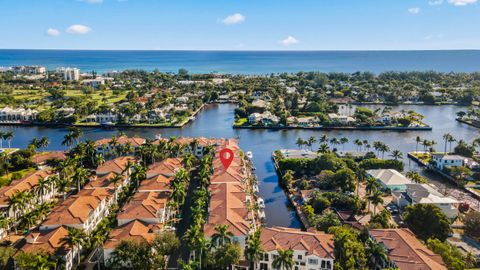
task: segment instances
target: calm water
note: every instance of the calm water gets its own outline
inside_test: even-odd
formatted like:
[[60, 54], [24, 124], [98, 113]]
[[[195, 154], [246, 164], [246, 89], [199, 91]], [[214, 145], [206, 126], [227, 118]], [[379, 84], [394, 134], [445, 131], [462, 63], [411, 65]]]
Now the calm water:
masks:
[[92, 51], [70, 50], [0, 50], [0, 66], [27, 65], [43, 65], [50, 69], [62, 66], [77, 67], [84, 71], [94, 70], [101, 72], [112, 70], [139, 69], [149, 70], [158, 69], [164, 72], [177, 72], [179, 68], [185, 68], [193, 73], [207, 73], [214, 72], [225, 73], [258, 74], [305, 71], [343, 72], [370, 71], [377, 73], [384, 71], [407, 71], [416, 70], [420, 71], [431, 70], [446, 72], [454, 71], [459, 72], [468, 72], [479, 71], [480, 51], [461, 50], [457, 51], [283, 51], [279, 52], [271, 51]]
[[[279, 226], [300, 227], [300, 223], [293, 212], [289, 209], [286, 197], [278, 184], [278, 180], [271, 159], [271, 153], [275, 150], [281, 148], [296, 148], [295, 142], [298, 137], [308, 138], [310, 136], [320, 137], [323, 133], [327, 133], [329, 137], [347, 137], [352, 142], [356, 138], [369, 140], [371, 142], [378, 140], [385, 142], [393, 149], [400, 149], [406, 158], [406, 152], [414, 150], [416, 135], [438, 142], [437, 149], [443, 149], [442, 136], [448, 132], [452, 134], [458, 139], [470, 141], [474, 138], [480, 136], [479, 129], [458, 123], [454, 120], [456, 112], [465, 108], [454, 106], [401, 106], [393, 110], [412, 109], [426, 116], [424, 121], [433, 126], [433, 131], [421, 132], [412, 132], [334, 131], [329, 132], [300, 130], [279, 131], [257, 130], [235, 130], [230, 127], [234, 119], [233, 112], [235, 105], [226, 104], [212, 105], [199, 114], [196, 121], [182, 129], [137, 129], [123, 130], [128, 136], [136, 135], [152, 139], [157, 134], [167, 137], [174, 135], [179, 136], [232, 137], [239, 137], [241, 146], [244, 151], [251, 151], [255, 154], [253, 159], [256, 169], [256, 173], [260, 181], [260, 192], [266, 203], [267, 225], [271, 226], [275, 225]], [[16, 133], [12, 143], [12, 147], [25, 147], [33, 137], [48, 136], [52, 142], [47, 149], [52, 150], [66, 149], [60, 144], [67, 129], [60, 128], [24, 127], [0, 127], [1, 131], [12, 130]], [[96, 139], [113, 136], [119, 130], [111, 129], [107, 130], [96, 128], [84, 129], [84, 138]], [[415, 164], [405, 159], [407, 171], [417, 169]], [[352, 150], [356, 147], [351, 143], [345, 145], [345, 150]]]

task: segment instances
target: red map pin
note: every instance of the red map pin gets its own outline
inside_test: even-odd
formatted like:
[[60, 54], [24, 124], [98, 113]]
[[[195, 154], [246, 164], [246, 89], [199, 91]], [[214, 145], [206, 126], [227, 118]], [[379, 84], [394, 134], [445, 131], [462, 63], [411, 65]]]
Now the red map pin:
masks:
[[232, 162], [234, 157], [234, 154], [232, 150], [228, 148], [223, 148], [225, 149], [220, 150], [220, 159], [226, 171]]

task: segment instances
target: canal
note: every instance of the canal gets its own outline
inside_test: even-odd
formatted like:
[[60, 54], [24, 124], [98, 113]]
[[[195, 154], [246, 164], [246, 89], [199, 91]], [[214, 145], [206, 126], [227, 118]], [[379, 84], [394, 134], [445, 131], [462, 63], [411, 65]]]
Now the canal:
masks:
[[[207, 107], [197, 115], [196, 120], [181, 129], [166, 128], [162, 129], [145, 128], [141, 129], [124, 129], [120, 130], [130, 136], [136, 135], [147, 138], [153, 138], [158, 134], [167, 137], [171, 136], [206, 137], [239, 137], [241, 146], [244, 151], [252, 151], [254, 165], [259, 179], [261, 196], [265, 199], [266, 206], [267, 226], [282, 226], [299, 228], [301, 226], [284, 193], [278, 185], [278, 181], [271, 158], [271, 154], [274, 150], [282, 148], [297, 148], [295, 142], [298, 137], [307, 138], [311, 136], [318, 138], [325, 133], [330, 137], [346, 137], [351, 141], [345, 145], [345, 150], [356, 150], [352, 141], [356, 139], [367, 140], [371, 143], [375, 141], [381, 141], [389, 145], [392, 150], [398, 149], [403, 152], [406, 167], [405, 171], [419, 169], [417, 165], [407, 159], [407, 152], [415, 150], [415, 140], [417, 136], [437, 142], [436, 149], [443, 152], [443, 141], [442, 136], [446, 133], [450, 133], [458, 140], [462, 139], [470, 142], [476, 137], [480, 136], [479, 130], [473, 127], [455, 121], [455, 113], [466, 108], [455, 106], [423, 106], [409, 105], [394, 107], [394, 111], [403, 110], [414, 110], [425, 116], [424, 122], [432, 126], [433, 131], [403, 132], [381, 131], [324, 131], [302, 130], [275, 131], [265, 130], [234, 130], [231, 126], [234, 120], [234, 114], [235, 104], [214, 104]], [[33, 137], [47, 136], [51, 142], [46, 150], [55, 150], [66, 149], [61, 144], [63, 137], [67, 132], [66, 128], [24, 127], [11, 126], [2, 126], [0, 130], [4, 131], [9, 130], [14, 132], [15, 136], [12, 142], [12, 147], [25, 147]], [[118, 134], [119, 130], [115, 129], [85, 128], [83, 132], [83, 139], [90, 139], [94, 140]], [[446, 186], [441, 180], [431, 176], [431, 180], [438, 186]]]

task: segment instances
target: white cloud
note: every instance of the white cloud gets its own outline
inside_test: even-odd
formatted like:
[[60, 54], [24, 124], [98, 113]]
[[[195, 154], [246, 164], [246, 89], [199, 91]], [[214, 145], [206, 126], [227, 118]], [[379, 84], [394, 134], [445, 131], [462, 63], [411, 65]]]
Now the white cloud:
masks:
[[220, 20], [220, 22], [226, 25], [231, 25], [241, 23], [245, 21], [246, 19], [247, 18], [243, 15], [239, 13], [235, 13], [235, 14], [230, 15], [225, 18]]
[[465, 6], [471, 4], [473, 4], [477, 2], [477, 0], [448, 0], [449, 3], [454, 5], [457, 6]]
[[443, 0], [431, 0], [427, 3], [430, 5], [441, 5], [443, 2]]
[[46, 32], [46, 35], [53, 37], [59, 36], [60, 35], [60, 31], [56, 29], [52, 28], [48, 28]]
[[420, 8], [416, 7], [412, 7], [414, 8], [409, 8], [408, 11], [409, 13], [414, 15], [419, 13], [420, 12]]
[[298, 41], [295, 37], [291, 36], [288, 36], [287, 38], [280, 41], [280, 43], [284, 46], [288, 46], [293, 45], [299, 43], [299, 39]]
[[91, 4], [99, 4], [103, 3], [103, 0], [81, 0], [79, 1], [85, 2]]
[[92, 30], [90, 27], [84, 25], [76, 24], [68, 27], [66, 31], [67, 33], [81, 35], [86, 34]]

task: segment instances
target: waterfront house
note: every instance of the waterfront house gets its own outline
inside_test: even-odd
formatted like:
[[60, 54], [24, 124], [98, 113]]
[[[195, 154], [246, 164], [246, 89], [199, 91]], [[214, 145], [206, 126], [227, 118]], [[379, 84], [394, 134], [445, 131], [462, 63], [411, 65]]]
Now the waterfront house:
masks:
[[422, 204], [432, 204], [440, 208], [442, 211], [448, 218], [453, 219], [458, 216], [458, 206], [459, 202], [455, 199], [451, 197], [445, 196], [442, 194], [429, 184], [417, 184], [413, 183], [411, 184], [406, 184], [406, 190], [403, 192], [393, 192], [393, 201], [401, 208], [409, 205]]
[[329, 112], [328, 117], [331, 123], [342, 125], [348, 125], [356, 121], [355, 118], [349, 116], [341, 115], [334, 113], [330, 113]]
[[278, 250], [294, 250], [293, 259], [295, 262], [294, 270], [308, 270], [313, 269], [326, 270], [333, 269], [334, 261], [334, 254], [333, 235], [313, 230], [306, 231], [302, 231], [298, 229], [278, 227], [267, 228], [262, 228], [260, 239], [262, 243], [262, 247], [264, 253], [255, 269], [266, 270], [273, 270], [272, 262], [278, 255]]
[[0, 110], [0, 121], [5, 122], [16, 122], [29, 121], [35, 121], [38, 114], [38, 111], [36, 110], [20, 108], [15, 108], [5, 107], [1, 109]]
[[373, 170], [367, 170], [367, 176], [377, 179], [383, 191], [388, 189], [392, 191], [405, 191], [407, 186], [405, 185], [412, 183], [411, 181], [399, 172], [393, 169], [377, 169]]
[[377, 269], [393, 268], [397, 268], [401, 270], [421, 269], [430, 270], [446, 270], [447, 268], [440, 255], [435, 254], [419, 241], [409, 229], [405, 228], [400, 228], [396, 229], [373, 229], [369, 231], [370, 237], [385, 247], [388, 256], [388, 260], [384, 260], [377, 262]]
[[106, 112], [88, 115], [86, 118], [86, 122], [97, 123], [104, 124], [111, 123], [115, 123], [118, 121], [118, 117], [117, 113], [112, 111], [110, 111]]
[[41, 231], [35, 230], [31, 232], [27, 235], [17, 244], [19, 247], [19, 251], [27, 252], [28, 253], [37, 252], [41, 250], [46, 252], [49, 254], [53, 254], [60, 259], [60, 265], [62, 265], [62, 269], [68, 270], [73, 269], [74, 260], [75, 260], [77, 256], [78, 250], [77, 246], [69, 246], [64, 243], [63, 239], [68, 236], [68, 231], [66, 227], [62, 226], [54, 229]]
[[100, 221], [108, 215], [112, 204], [114, 203], [112, 190], [104, 189], [92, 189], [90, 190], [82, 190], [77, 194], [71, 196], [56, 207], [52, 211], [47, 217], [45, 221], [41, 224], [39, 228], [41, 231], [54, 229], [63, 226], [71, 227], [85, 231], [87, 234], [93, 231]]
[[260, 123], [264, 125], [274, 125], [278, 124], [280, 120], [279, 118], [268, 111], [267, 111], [263, 113], [253, 113], [248, 116], [248, 120], [251, 125], [259, 124]]
[[220, 184], [211, 184], [209, 190], [211, 195], [209, 209], [208, 211], [209, 215], [208, 220], [204, 227], [204, 231], [206, 238], [211, 238], [215, 233], [215, 227], [221, 224], [228, 225], [228, 229], [233, 235], [233, 240], [239, 243], [243, 249], [245, 246], [247, 236], [254, 231], [254, 227], [252, 223], [252, 217], [249, 210], [247, 208], [247, 197], [244, 189], [241, 184], [231, 183], [222, 183]]
[[443, 170], [446, 166], [450, 167], [459, 166], [464, 166], [465, 162], [467, 158], [459, 155], [441, 154], [432, 154], [431, 157], [431, 162], [433, 163], [434, 167], [440, 170]]
[[[104, 262], [108, 265], [110, 259], [115, 248], [123, 241], [146, 241], [150, 243], [155, 239], [155, 234], [161, 230], [156, 226], [151, 224], [147, 224], [137, 220], [134, 220], [130, 222], [119, 226], [111, 231], [106, 241], [103, 246], [103, 258]], [[128, 268], [128, 264], [124, 266]]]
[[102, 189], [106, 189], [114, 191], [114, 195], [118, 198], [118, 195], [122, 192], [122, 188], [126, 186], [129, 182], [129, 177], [125, 175], [121, 174], [118, 175], [121, 177], [121, 181], [115, 184], [112, 180], [113, 179], [117, 176], [117, 174], [113, 172], [109, 172], [108, 174], [100, 175], [93, 175], [90, 179], [90, 180], [84, 187], [85, 190]]
[[118, 214], [117, 219], [119, 227], [134, 220], [138, 220], [143, 222], [146, 224], [155, 224], [164, 226], [170, 219], [172, 214], [169, 207], [167, 205], [171, 193], [166, 191], [160, 192], [138, 192], [133, 197], [122, 209], [122, 211]]

